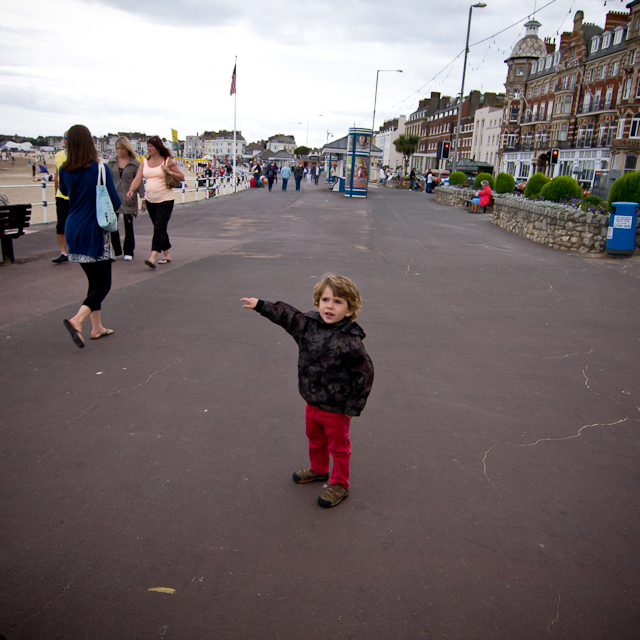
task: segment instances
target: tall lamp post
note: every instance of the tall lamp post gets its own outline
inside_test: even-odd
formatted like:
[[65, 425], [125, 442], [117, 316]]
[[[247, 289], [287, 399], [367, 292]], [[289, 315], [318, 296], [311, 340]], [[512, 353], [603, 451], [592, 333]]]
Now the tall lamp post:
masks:
[[372, 123], [372, 145], [373, 143], [373, 138], [375, 123], [375, 118], [377, 98], [378, 83], [379, 73], [382, 72], [393, 72], [402, 73], [402, 70], [377, 70], [376, 77], [376, 84], [374, 100], [373, 118]]
[[469, 50], [469, 45], [470, 29], [472, 13], [472, 8], [485, 8], [487, 3], [480, 2], [470, 6], [469, 11], [468, 25], [466, 39], [465, 51], [463, 69], [462, 80], [458, 110], [457, 125], [455, 139], [455, 148], [452, 167], [452, 172], [456, 170], [458, 160], [460, 159], [460, 155], [459, 144], [461, 124], [462, 110], [462, 106], [464, 94], [464, 87], [467, 61], [467, 57]]

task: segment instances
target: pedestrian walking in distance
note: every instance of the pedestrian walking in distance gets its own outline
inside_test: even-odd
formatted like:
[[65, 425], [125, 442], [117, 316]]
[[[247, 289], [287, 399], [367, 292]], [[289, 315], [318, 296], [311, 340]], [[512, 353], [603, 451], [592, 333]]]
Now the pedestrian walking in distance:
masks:
[[[313, 304], [316, 310], [304, 313], [284, 302], [274, 303], [256, 298], [242, 298], [244, 308], [253, 309], [284, 329], [294, 338], [299, 347], [298, 368], [299, 391], [306, 403], [305, 422], [309, 453], [310, 466], [294, 473], [293, 480], [299, 484], [328, 481], [325, 491], [317, 499], [322, 507], [337, 507], [349, 494], [349, 470], [351, 451], [349, 432], [351, 418], [360, 415], [365, 406], [373, 384], [374, 372], [373, 364], [362, 343], [365, 333], [355, 321], [361, 308], [362, 298], [355, 284], [345, 276], [326, 274], [313, 288]], [[330, 457], [334, 459], [330, 474]]]

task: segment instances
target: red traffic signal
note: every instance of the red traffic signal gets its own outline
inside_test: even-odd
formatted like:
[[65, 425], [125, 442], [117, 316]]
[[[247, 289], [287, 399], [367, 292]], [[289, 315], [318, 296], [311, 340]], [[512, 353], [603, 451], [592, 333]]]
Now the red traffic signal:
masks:
[[442, 143], [442, 157], [443, 159], [447, 159], [449, 158], [450, 148], [450, 141], [446, 141]]
[[550, 159], [550, 163], [552, 164], [556, 164], [558, 163], [559, 151], [558, 149], [552, 149]]

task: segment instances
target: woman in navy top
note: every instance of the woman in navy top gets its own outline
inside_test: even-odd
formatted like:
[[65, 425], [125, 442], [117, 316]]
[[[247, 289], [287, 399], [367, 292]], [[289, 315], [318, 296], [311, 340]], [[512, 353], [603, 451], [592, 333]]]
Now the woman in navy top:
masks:
[[[98, 225], [96, 217], [96, 186], [98, 178], [98, 155], [89, 130], [84, 125], [75, 125], [68, 130], [67, 145], [67, 160], [61, 167], [59, 174], [60, 190], [62, 194], [70, 198], [69, 214], [65, 225], [65, 236], [69, 251], [69, 260], [80, 264], [88, 279], [88, 293], [82, 305], [75, 316], [63, 322], [70, 334], [74, 344], [80, 348], [85, 346], [82, 331], [83, 323], [90, 317], [92, 326], [91, 339], [98, 339], [112, 334], [114, 330], [105, 328], [101, 319], [101, 304], [111, 288], [111, 262], [115, 259], [109, 232], [105, 231]], [[106, 169], [105, 173], [107, 189], [115, 210], [121, 205], [110, 171]]]

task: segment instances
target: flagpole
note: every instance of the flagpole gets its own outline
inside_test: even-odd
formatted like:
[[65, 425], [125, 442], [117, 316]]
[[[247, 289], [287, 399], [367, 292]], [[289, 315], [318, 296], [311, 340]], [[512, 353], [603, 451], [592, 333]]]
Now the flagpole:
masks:
[[[233, 177], [234, 193], [237, 193], [236, 164], [236, 115], [237, 95], [237, 91], [234, 91], [234, 114], [233, 137]], [[235, 56], [234, 73], [237, 78], [237, 56]]]

